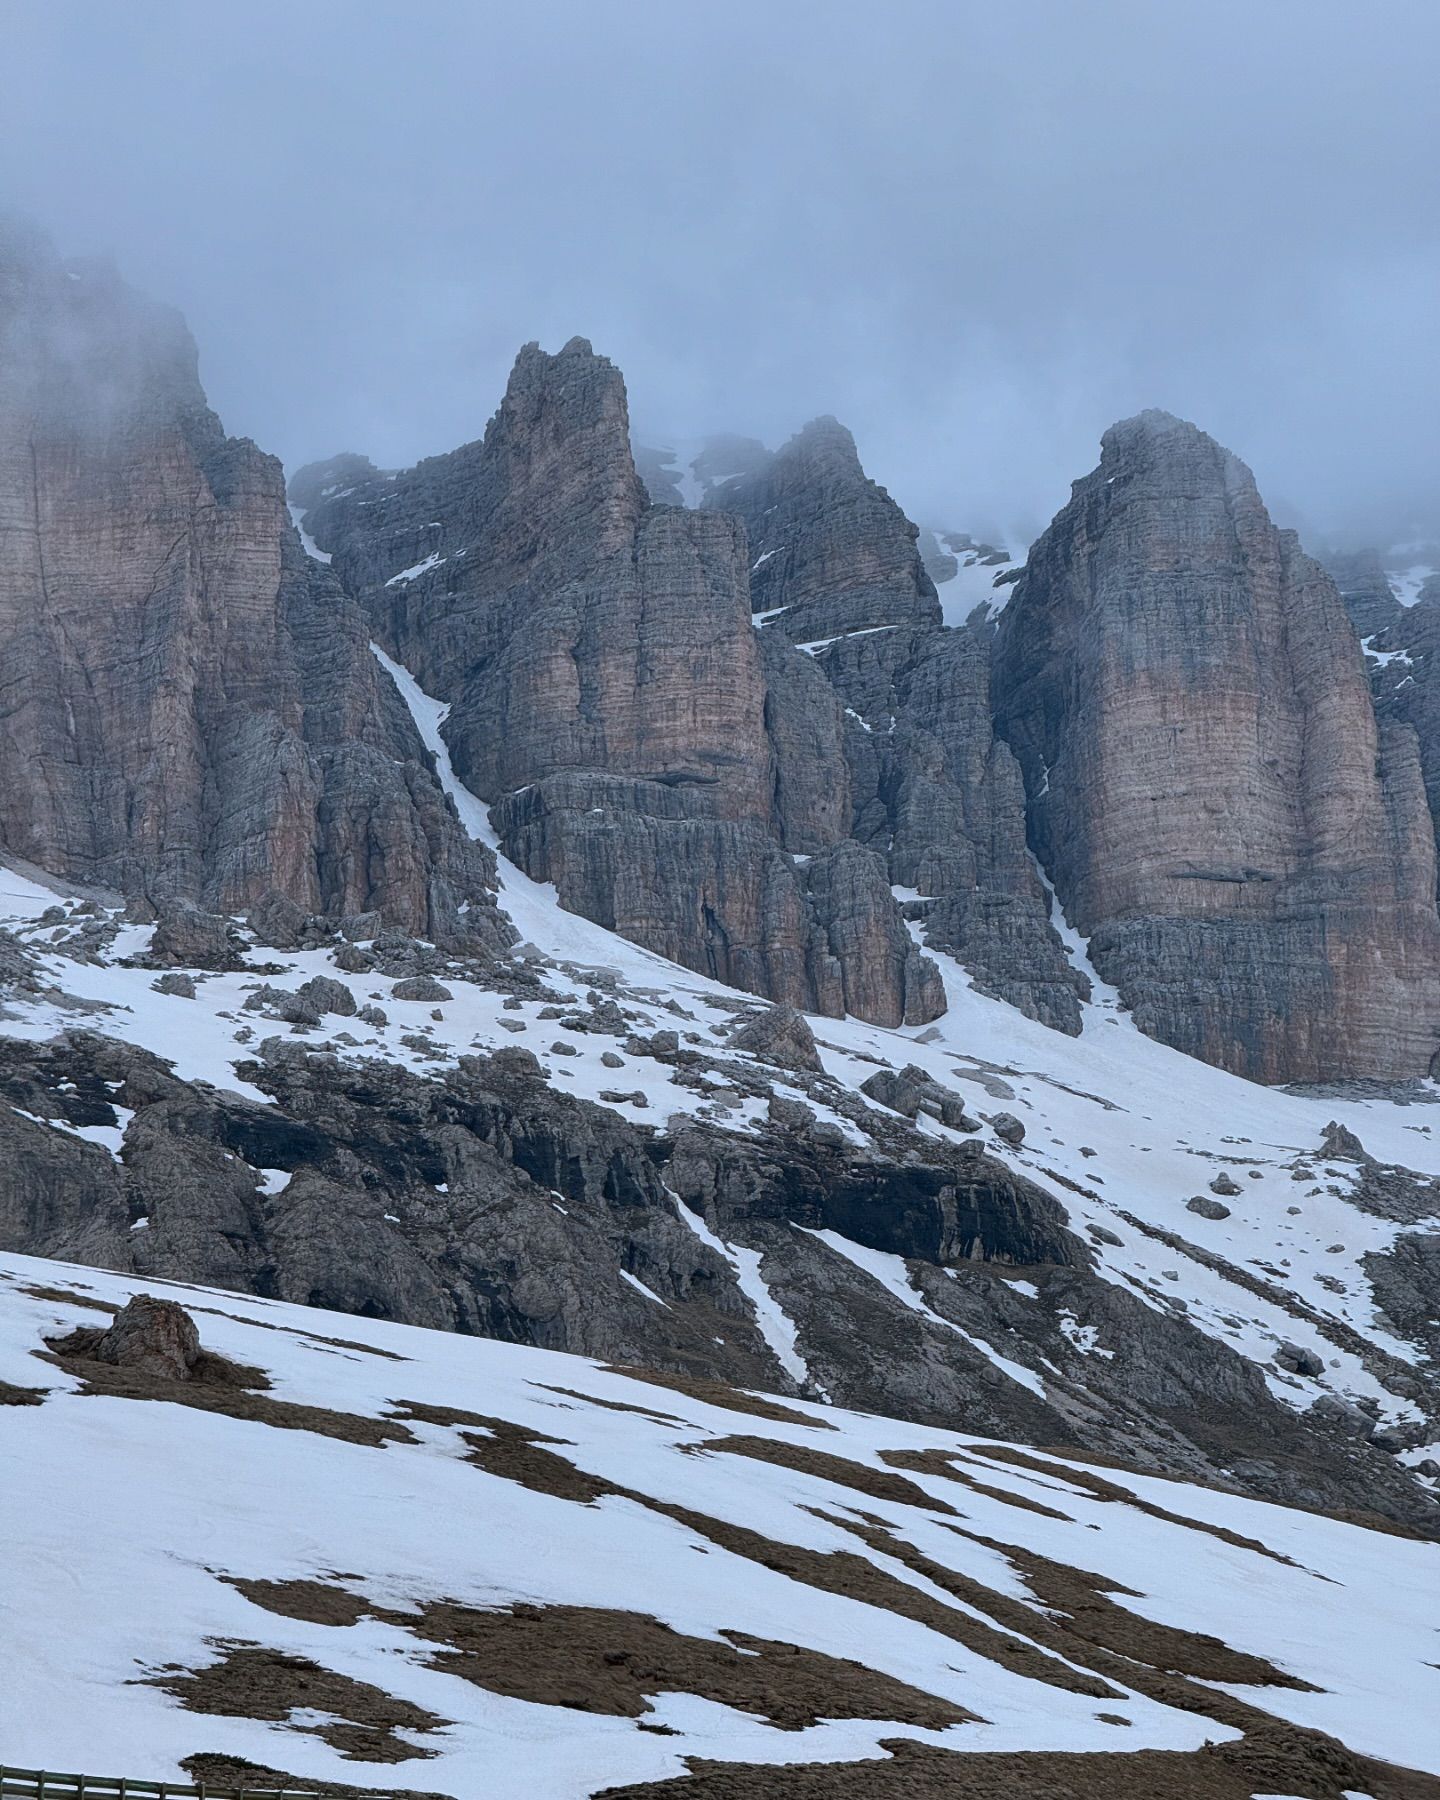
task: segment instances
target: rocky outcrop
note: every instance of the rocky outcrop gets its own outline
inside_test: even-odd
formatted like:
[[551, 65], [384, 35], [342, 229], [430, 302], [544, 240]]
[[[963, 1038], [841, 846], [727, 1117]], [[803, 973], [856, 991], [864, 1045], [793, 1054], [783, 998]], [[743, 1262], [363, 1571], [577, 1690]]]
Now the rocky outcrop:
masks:
[[[929, 1127], [948, 1113], [967, 1131], [959, 1096], [911, 1068], [892, 1076], [882, 1106], [927, 1114], [924, 1136], [897, 1110], [863, 1112], [881, 1134], [870, 1147], [777, 1126], [749, 1136], [694, 1122], [657, 1131], [555, 1090], [523, 1049], [469, 1058], [429, 1080], [377, 1061], [353, 1066], [290, 1042], [240, 1071], [268, 1096], [264, 1104], [178, 1080], [144, 1050], [76, 1032], [39, 1047], [0, 1039], [0, 1227], [0, 1247], [550, 1348], [783, 1394], [794, 1392], [986, 1437], [1023, 1437], [1325, 1508], [1360, 1507], [1433, 1530], [1433, 1503], [1388, 1454], [1278, 1403], [1257, 1368], [1185, 1318], [1104, 1281], [1046, 1193], [973, 1142], [949, 1143]], [[139, 1321], [122, 1314], [103, 1332], [127, 1367], [158, 1349], [175, 1380], [196, 1346], [177, 1320]], [[858, 1265], [845, 1246], [894, 1258], [914, 1290], [910, 1302]], [[797, 1354], [782, 1362], [755, 1308], [762, 1293], [793, 1330]], [[72, 1129], [125, 1117], [123, 1161]], [[784, 1071], [816, 1101], [840, 1091], [809, 1071]]]
[[1026, 774], [1031, 837], [1100, 972], [1123, 992], [1143, 1030], [1187, 1051], [1262, 1081], [1423, 1076], [1440, 1039], [1440, 927], [1435, 908], [1435, 848], [1413, 731], [1377, 724], [1357, 644], [1332, 581], [1266, 513], [1248, 468], [1193, 426], [1151, 411], [1107, 432], [1100, 462], [1037, 544], [998, 628], [995, 682], [996, 719]]
[[917, 548], [918, 531], [884, 489], [864, 475], [851, 434], [833, 418], [813, 420], [756, 474], [724, 485], [708, 502], [741, 513], [750, 534], [752, 608], [797, 645], [850, 632], [939, 626], [940, 605]]
[[[491, 808], [504, 849], [532, 875], [555, 882], [565, 905], [680, 963], [744, 989], [812, 1011], [855, 1011], [880, 1024], [929, 1018], [944, 1007], [938, 975], [913, 950], [882, 873], [843, 887], [791, 861], [842, 846], [849, 830], [841, 706], [812, 668], [790, 689], [752, 631], [746, 529], [732, 512], [651, 506], [630, 454], [625, 388], [618, 370], [578, 338], [553, 357], [527, 345], [484, 440], [395, 476], [369, 472], [353, 457], [300, 473], [292, 491], [312, 500], [305, 526], [370, 613], [378, 636], [450, 710], [444, 729], [458, 774]], [[717, 444], [712, 461], [736, 454]]]
[[1376, 712], [1383, 725], [1413, 730], [1418, 744], [1421, 770], [1430, 810], [1440, 836], [1440, 579], [1438, 575], [1425, 584], [1416, 603], [1405, 608], [1396, 603], [1392, 622], [1367, 639], [1368, 664]]
[[190, 1379], [200, 1355], [199, 1331], [190, 1315], [177, 1303], [138, 1293], [121, 1309], [108, 1329], [98, 1336], [91, 1353], [96, 1360], [162, 1379], [181, 1381]]
[[916, 909], [928, 944], [956, 955], [981, 989], [1062, 1030], [1078, 1032], [1085, 979], [1072, 968], [1049, 921], [1049, 898], [1027, 849], [1023, 784], [1014, 756], [992, 731], [988, 638], [975, 629], [945, 630], [914, 526], [888, 494], [865, 475], [849, 433], [830, 418], [810, 424], [755, 474], [728, 483], [707, 503], [739, 510], [749, 532], [752, 594], [769, 681], [768, 722], [775, 756], [777, 811], [787, 849], [808, 854], [836, 838], [835, 804], [848, 804], [849, 821], [839, 830], [885, 856], [889, 881], [929, 901]]
[[822, 1073], [823, 1068], [814, 1034], [806, 1021], [794, 1009], [782, 1006], [771, 1006], [742, 1020], [734, 1030], [729, 1040], [731, 1049], [754, 1055], [777, 1068]]
[[730, 517], [651, 507], [630, 455], [625, 389], [619, 370], [576, 338], [553, 357], [532, 344], [521, 351], [499, 410], [480, 441], [396, 475], [357, 479], [353, 460], [296, 476], [297, 495], [344, 484], [305, 513], [306, 528], [369, 610], [377, 636], [429, 692], [451, 702], [445, 733], [460, 778], [487, 803], [546, 776], [588, 769], [706, 787], [720, 817], [769, 819], [769, 769], [763, 729], [763, 681], [749, 626], [744, 537]]
[[0, 654], [8, 674], [0, 728], [0, 848], [75, 881], [117, 890], [160, 907], [180, 900], [230, 914], [276, 888], [313, 913], [382, 912], [393, 924], [439, 936], [459, 929], [460, 907], [469, 906], [467, 930], [506, 940], [490, 904], [488, 855], [462, 834], [399, 697], [370, 654], [365, 624], [329, 571], [305, 556], [286, 515], [281, 467], [248, 441], [226, 438], [197, 381], [195, 348], [178, 316], [133, 294], [109, 268], [63, 264], [43, 242], [11, 228], [0, 241]]

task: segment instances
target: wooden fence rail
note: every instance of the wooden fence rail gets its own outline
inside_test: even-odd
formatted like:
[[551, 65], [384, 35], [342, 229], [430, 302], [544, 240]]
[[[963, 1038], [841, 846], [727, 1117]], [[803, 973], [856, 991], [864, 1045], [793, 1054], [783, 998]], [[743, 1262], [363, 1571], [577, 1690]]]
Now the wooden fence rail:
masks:
[[[0, 1766], [0, 1800], [190, 1800], [314, 1800], [327, 1800], [326, 1790], [278, 1790], [255, 1787], [233, 1788], [205, 1784], [189, 1785]], [[405, 1800], [404, 1796], [390, 1796], [377, 1792], [373, 1800]]]

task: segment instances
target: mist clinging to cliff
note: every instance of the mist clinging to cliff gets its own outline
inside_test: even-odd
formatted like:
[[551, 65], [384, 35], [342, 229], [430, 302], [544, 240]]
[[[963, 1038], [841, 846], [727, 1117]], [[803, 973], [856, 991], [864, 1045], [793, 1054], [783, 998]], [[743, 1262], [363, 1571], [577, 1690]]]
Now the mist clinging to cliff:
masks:
[[131, 282], [183, 308], [200, 343], [202, 376], [225, 423], [296, 463], [346, 447], [399, 463], [479, 435], [521, 341], [585, 335], [626, 370], [637, 433], [655, 439], [725, 428], [779, 441], [816, 412], [836, 413], [913, 517], [987, 531], [1035, 530], [1062, 501], [1112, 419], [1155, 404], [1194, 419], [1248, 460], [1280, 517], [1351, 539], [1440, 530], [1434, 437], [1440, 414], [1440, 159], [1434, 95], [1440, 12], [1429, 0], [1299, 0], [976, 4], [957, 0], [682, 8], [669, 3], [488, 5], [436, 0], [402, 9], [266, 0], [225, 12], [155, 0], [140, 9], [10, 0], [0, 81], [0, 202], [34, 214], [68, 253], [110, 248]]

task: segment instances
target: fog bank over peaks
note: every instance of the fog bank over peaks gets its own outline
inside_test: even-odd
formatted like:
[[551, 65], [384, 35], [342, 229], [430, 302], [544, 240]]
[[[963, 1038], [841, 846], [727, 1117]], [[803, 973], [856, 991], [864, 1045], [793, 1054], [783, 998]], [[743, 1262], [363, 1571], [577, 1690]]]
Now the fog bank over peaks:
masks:
[[297, 465], [348, 447], [398, 465], [479, 435], [523, 341], [555, 349], [579, 332], [625, 370], [637, 438], [658, 444], [728, 429], [779, 444], [815, 414], [836, 414], [854, 433], [867, 466], [917, 519], [1014, 539], [1035, 534], [1095, 461], [1104, 428], [1151, 405], [1193, 420], [1250, 462], [1276, 515], [1318, 539], [1391, 541], [1440, 531], [1433, 442], [1440, 401], [1440, 161], [1433, 88], [1440, 14], [1428, 0], [1393, 0], [1377, 13], [1333, 0], [1176, 4], [1107, 0], [1089, 8], [935, 0], [690, 10], [638, 0], [614, 9], [553, 0], [521, 8], [440, 0], [400, 11], [264, 0], [233, 14], [154, 0], [140, 11], [11, 0], [0, 89], [0, 204], [37, 218], [67, 255], [111, 250], [127, 280], [187, 315], [209, 397], [227, 424]]

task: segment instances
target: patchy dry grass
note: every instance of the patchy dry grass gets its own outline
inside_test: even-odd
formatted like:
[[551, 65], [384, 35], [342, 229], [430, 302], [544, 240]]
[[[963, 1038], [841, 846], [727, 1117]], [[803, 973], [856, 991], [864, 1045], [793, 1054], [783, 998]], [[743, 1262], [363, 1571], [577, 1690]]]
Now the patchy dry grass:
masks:
[[609, 1609], [518, 1604], [505, 1609], [481, 1610], [444, 1602], [425, 1605], [419, 1616], [378, 1614], [445, 1648], [434, 1665], [508, 1697], [589, 1712], [641, 1718], [654, 1695], [671, 1691], [698, 1695], [762, 1718], [781, 1729], [802, 1729], [824, 1718], [891, 1720], [937, 1729], [974, 1719], [975, 1714], [848, 1659], [839, 1659], [792, 1644], [725, 1631], [726, 1642], [688, 1636], [646, 1614]]
[[294, 1710], [307, 1709], [332, 1716], [334, 1723], [292, 1728], [318, 1737], [349, 1759], [391, 1764], [437, 1754], [396, 1737], [397, 1729], [423, 1734], [442, 1728], [448, 1722], [411, 1703], [303, 1658], [256, 1645], [225, 1644], [217, 1661], [197, 1671], [166, 1671], [150, 1678], [150, 1684], [167, 1691], [189, 1710], [210, 1715], [285, 1722]]

